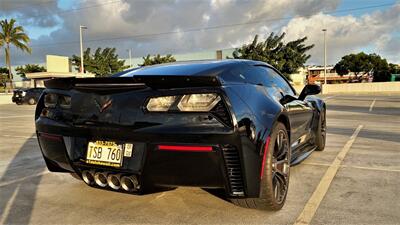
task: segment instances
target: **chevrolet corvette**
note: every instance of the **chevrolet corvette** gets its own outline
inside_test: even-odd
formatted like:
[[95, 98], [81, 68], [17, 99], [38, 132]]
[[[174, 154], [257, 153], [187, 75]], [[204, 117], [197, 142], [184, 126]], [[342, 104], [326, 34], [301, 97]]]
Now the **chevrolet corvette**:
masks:
[[321, 151], [325, 148], [326, 132], [326, 107], [324, 101], [315, 96], [322, 90], [316, 85], [306, 85], [299, 95], [285, 77], [269, 64], [248, 60], [219, 60], [178, 62], [131, 69], [106, 78], [66, 78], [50, 79], [45, 82], [46, 88], [38, 101], [35, 116], [36, 131], [41, 151], [49, 171], [70, 173], [92, 187], [125, 193], [142, 194], [154, 187], [174, 188], [180, 186], [188, 186], [224, 190], [227, 198], [239, 206], [263, 210], [280, 210], [285, 202], [289, 185], [290, 167], [302, 161], [314, 151]]

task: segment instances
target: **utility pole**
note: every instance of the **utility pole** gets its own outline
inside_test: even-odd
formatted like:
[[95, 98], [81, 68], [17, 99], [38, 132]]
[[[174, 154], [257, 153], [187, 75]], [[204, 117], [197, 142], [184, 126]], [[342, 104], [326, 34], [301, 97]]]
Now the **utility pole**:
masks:
[[83, 42], [82, 33], [82, 29], [87, 29], [87, 27], [85, 26], [80, 25], [80, 46], [81, 62], [81, 71], [79, 72], [84, 73], [84, 63], [83, 56], [84, 58], [83, 53]]
[[129, 68], [132, 68], [132, 49], [128, 49], [127, 52], [128, 50], [129, 58]]
[[327, 84], [327, 79], [326, 75], [327, 71], [326, 67], [327, 61], [327, 54], [326, 39], [326, 33], [327, 29], [322, 29], [322, 30], [324, 33], [324, 85]]

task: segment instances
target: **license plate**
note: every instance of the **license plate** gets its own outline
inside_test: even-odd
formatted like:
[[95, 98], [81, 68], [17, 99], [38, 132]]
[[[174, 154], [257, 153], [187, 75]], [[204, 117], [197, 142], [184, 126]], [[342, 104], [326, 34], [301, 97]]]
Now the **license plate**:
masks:
[[86, 158], [86, 163], [106, 166], [119, 167], [122, 165], [123, 153], [123, 149], [122, 145], [118, 145], [114, 142], [106, 141], [96, 141], [94, 142], [89, 142], [88, 145], [87, 153]]

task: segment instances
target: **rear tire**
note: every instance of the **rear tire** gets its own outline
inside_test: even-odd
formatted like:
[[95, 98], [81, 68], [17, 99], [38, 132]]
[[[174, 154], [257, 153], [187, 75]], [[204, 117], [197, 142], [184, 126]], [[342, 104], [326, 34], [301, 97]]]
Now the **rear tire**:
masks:
[[288, 133], [284, 124], [279, 122], [278, 122], [271, 133], [269, 145], [265, 157], [265, 162], [263, 174], [260, 183], [260, 193], [258, 198], [246, 198], [230, 199], [236, 205], [247, 208], [251, 208], [261, 210], [271, 210], [275, 211], [281, 209], [285, 202], [289, 185], [290, 165], [290, 146]]
[[320, 117], [317, 129], [315, 142], [317, 149], [316, 147], [316, 151], [323, 151], [325, 147], [326, 139], [326, 111], [325, 107], [321, 110]]

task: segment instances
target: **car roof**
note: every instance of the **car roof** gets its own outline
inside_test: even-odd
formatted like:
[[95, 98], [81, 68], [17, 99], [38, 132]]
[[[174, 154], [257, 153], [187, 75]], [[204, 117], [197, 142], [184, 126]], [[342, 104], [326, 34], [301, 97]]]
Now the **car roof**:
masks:
[[269, 66], [268, 64], [263, 62], [250, 60], [238, 59], [229, 59], [225, 60], [201, 60], [187, 61], [168, 63], [141, 67], [128, 70], [124, 73], [117, 74], [117, 76], [123, 77], [127, 77], [147, 75], [157, 75], [180, 76], [184, 75], [199, 76], [205, 75], [210, 76], [216, 76], [238, 65], [260, 65]]

